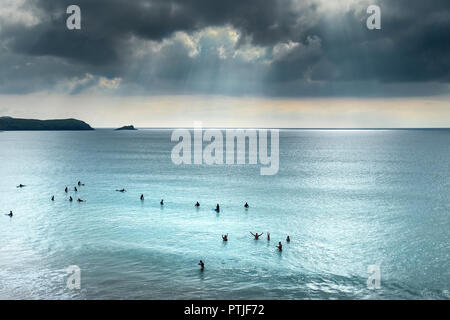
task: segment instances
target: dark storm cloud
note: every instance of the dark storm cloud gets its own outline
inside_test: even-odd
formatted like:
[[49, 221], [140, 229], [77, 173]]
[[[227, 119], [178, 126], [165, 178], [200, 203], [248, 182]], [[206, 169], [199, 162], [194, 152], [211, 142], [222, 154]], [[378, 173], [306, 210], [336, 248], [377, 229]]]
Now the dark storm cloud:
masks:
[[[14, 34], [13, 48], [20, 52], [36, 55], [50, 55], [76, 59], [86, 63], [108, 63], [118, 59], [117, 52], [121, 45], [123, 38], [133, 35], [144, 39], [161, 40], [169, 36], [176, 31], [184, 31], [189, 32], [210, 26], [220, 26], [229, 24], [243, 32], [243, 37], [251, 37], [256, 44], [273, 44], [277, 42], [290, 39], [301, 30], [294, 30], [297, 17], [292, 11], [293, 2], [289, 0], [262, 1], [258, 0], [232, 0], [222, 1], [200, 0], [136, 0], [132, 1], [114, 0], [62, 0], [58, 1], [50, 0], [37, 0], [32, 4], [39, 10], [45, 21], [41, 24], [32, 28], [12, 28], [6, 32]], [[65, 12], [67, 7], [72, 4], [78, 4], [82, 9], [83, 27], [80, 32], [68, 32], [65, 26], [67, 16]]]
[[[271, 1], [249, 0], [212, 1], [208, 0], [138, 0], [132, 1], [110, 0], [36, 0], [23, 5], [40, 19], [33, 27], [14, 21], [0, 21], [0, 44], [7, 49], [0, 53], [0, 92], [26, 92], [49, 89], [59, 86], [61, 81], [80, 80], [88, 74], [109, 79], [119, 77], [123, 79], [119, 93], [213, 93], [237, 95], [250, 94], [293, 96], [365, 95], [372, 96], [430, 94], [447, 93], [450, 79], [450, 2], [441, 0], [426, 2], [421, 0], [373, 1], [352, 1], [347, 9], [343, 0], [341, 8], [329, 1], [309, 0], [305, 1], [275, 0]], [[67, 5], [78, 4], [82, 10], [82, 31], [68, 31], [65, 25]], [[365, 25], [368, 15], [365, 10], [369, 4], [379, 4], [382, 10], [382, 30], [368, 30]], [[226, 34], [220, 34], [216, 39], [199, 33], [210, 27], [227, 27], [238, 32], [238, 40], [222, 47], [221, 42], [230, 40]], [[199, 51], [189, 47], [189, 41], [174, 36], [179, 30], [190, 36], [197, 35]], [[160, 50], [145, 49], [149, 42], [163, 46]], [[144, 50], [144, 54], [135, 54], [139, 50]], [[233, 49], [234, 54], [225, 52]]]
[[338, 18], [336, 28], [328, 28], [325, 21], [319, 22], [313, 32], [319, 34], [324, 45], [325, 58], [332, 62], [334, 67], [338, 71], [337, 80], [378, 80], [384, 82], [404, 82], [427, 81], [448, 82], [450, 73], [450, 60], [448, 56], [450, 45], [450, 3], [446, 1], [436, 1], [431, 4], [423, 1], [401, 1], [386, 1], [380, 2], [382, 13], [382, 31], [371, 31], [360, 27], [361, 21], [366, 15], [349, 12], [344, 17]]

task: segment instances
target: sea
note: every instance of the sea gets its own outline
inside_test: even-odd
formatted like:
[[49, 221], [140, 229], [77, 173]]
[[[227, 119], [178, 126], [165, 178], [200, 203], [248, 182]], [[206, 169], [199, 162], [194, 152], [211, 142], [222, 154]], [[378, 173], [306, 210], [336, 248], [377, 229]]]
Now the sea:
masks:
[[[98, 129], [94, 131], [44, 131], [0, 132], [0, 299], [422, 299], [450, 299], [450, 130], [313, 130], [279, 129], [279, 169], [276, 175], [260, 175], [260, 164], [231, 165], [175, 164], [170, 156], [176, 142], [171, 141], [172, 129], [143, 129], [135, 131], [115, 131], [111, 129]], [[256, 241], [250, 232], [265, 233]], [[283, 244], [282, 252], [275, 248], [279, 241]], [[228, 242], [221, 241], [223, 234], [228, 234]], [[203, 270], [198, 265], [200, 259], [206, 264]], [[221, 209], [219, 213], [213, 210], [218, 202]]]

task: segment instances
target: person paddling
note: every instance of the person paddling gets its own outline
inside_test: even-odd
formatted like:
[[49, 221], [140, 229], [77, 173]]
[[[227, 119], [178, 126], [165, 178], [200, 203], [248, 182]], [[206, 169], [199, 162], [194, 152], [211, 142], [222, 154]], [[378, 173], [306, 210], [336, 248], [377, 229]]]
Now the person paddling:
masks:
[[278, 251], [282, 251], [282, 244], [283, 243], [279, 242], [278, 246], [275, 246], [280, 250]]
[[220, 212], [220, 207], [218, 203], [216, 206], [216, 207], [215, 211], [218, 212]]
[[13, 217], [13, 213], [11, 210], [9, 214], [6, 215], [9, 216], [11, 219]]
[[78, 197], [77, 202], [82, 203], [80, 202], [85, 202], [85, 200], [83, 200], [79, 198]]

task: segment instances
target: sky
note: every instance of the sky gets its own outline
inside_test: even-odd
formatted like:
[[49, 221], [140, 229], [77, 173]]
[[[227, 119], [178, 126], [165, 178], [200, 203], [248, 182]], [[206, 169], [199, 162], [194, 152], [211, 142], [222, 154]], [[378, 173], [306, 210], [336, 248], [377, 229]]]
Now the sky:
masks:
[[[0, 0], [0, 116], [47, 119], [52, 118], [78, 118], [96, 127], [113, 127], [130, 124], [140, 127], [184, 127], [200, 120], [204, 126], [229, 127], [347, 128], [354, 127], [450, 127], [450, 2], [446, 0], [423, 1], [417, 0], [198, 0]], [[70, 30], [66, 27], [67, 7], [74, 4], [81, 8], [81, 30]], [[381, 30], [369, 30], [366, 25], [368, 5], [378, 5], [381, 10]]]

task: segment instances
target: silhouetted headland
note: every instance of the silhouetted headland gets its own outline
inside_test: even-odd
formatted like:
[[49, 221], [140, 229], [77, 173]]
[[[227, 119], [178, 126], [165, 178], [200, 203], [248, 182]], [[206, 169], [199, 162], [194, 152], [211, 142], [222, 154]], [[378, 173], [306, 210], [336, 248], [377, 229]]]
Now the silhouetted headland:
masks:
[[0, 130], [7, 131], [27, 131], [36, 130], [61, 131], [65, 130], [69, 131], [88, 130], [94, 130], [90, 125], [80, 120], [74, 119], [64, 119], [46, 120], [28, 119], [24, 119], [8, 117], [0, 117]]

